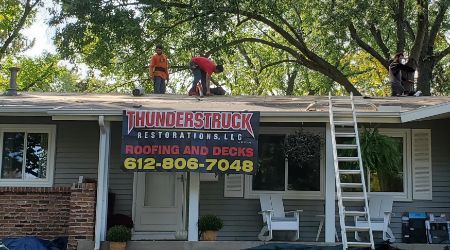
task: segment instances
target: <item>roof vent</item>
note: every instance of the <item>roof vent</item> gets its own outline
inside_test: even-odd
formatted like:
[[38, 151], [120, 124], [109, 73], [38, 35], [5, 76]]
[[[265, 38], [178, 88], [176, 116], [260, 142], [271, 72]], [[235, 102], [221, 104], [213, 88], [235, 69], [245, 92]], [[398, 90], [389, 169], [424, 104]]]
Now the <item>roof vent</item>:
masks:
[[13, 67], [9, 68], [10, 72], [11, 72], [10, 83], [10, 88], [7, 90], [6, 95], [9, 96], [17, 96], [17, 85], [16, 81], [17, 77], [17, 72], [21, 69], [18, 67]]

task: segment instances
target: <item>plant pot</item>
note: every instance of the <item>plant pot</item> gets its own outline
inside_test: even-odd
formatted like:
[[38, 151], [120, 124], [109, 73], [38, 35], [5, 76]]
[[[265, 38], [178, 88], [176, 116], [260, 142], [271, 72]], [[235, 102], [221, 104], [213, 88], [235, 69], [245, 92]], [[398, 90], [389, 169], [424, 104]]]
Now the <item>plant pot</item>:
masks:
[[202, 232], [202, 240], [205, 241], [215, 241], [217, 238], [218, 231], [214, 231], [209, 230]]
[[125, 250], [126, 248], [126, 242], [109, 242], [110, 250]]

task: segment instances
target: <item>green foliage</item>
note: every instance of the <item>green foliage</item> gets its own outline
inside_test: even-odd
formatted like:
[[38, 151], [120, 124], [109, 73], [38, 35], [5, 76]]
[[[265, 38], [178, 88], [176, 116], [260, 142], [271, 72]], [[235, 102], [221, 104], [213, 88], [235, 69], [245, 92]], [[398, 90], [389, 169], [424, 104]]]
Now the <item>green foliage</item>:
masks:
[[110, 228], [107, 233], [107, 240], [113, 242], [125, 242], [131, 240], [131, 229], [126, 227], [122, 225], [117, 225]]
[[385, 135], [380, 134], [376, 128], [372, 129], [367, 128], [363, 128], [363, 130], [360, 137], [360, 141], [362, 157], [364, 167], [368, 169], [373, 172], [380, 173], [388, 175], [394, 175], [398, 174], [401, 163], [402, 156], [402, 152], [397, 141], [390, 137]]
[[23, 29], [31, 25], [35, 17], [36, 9], [39, 5], [40, 0], [28, 1], [28, 7], [24, 1], [16, 0], [0, 0], [0, 63], [4, 57], [8, 55], [14, 55], [30, 47], [34, 41], [27, 40], [20, 32]]
[[299, 130], [292, 134], [287, 136], [283, 146], [282, 146], [285, 157], [294, 162], [299, 166], [303, 165], [302, 163], [308, 162], [315, 159], [320, 156], [321, 152], [320, 148], [321, 146], [321, 139], [320, 135], [315, 134], [307, 132], [303, 130]]
[[210, 215], [207, 215], [201, 216], [198, 222], [198, 228], [200, 232], [209, 231], [209, 230], [214, 231], [218, 231], [223, 228], [223, 220], [220, 218], [218, 216], [209, 214]]
[[14, 59], [11, 57], [7, 57], [0, 71], [0, 91], [4, 91], [9, 88], [9, 83], [10, 73], [9, 68], [15, 66], [20, 68], [17, 79], [18, 89], [20, 91], [54, 91], [58, 92], [62, 91], [69, 92], [75, 92], [80, 91], [76, 84], [79, 80], [79, 76], [74, 72], [59, 64], [60, 58], [56, 55], [48, 54], [44, 54], [36, 58], [22, 57], [17, 57]]

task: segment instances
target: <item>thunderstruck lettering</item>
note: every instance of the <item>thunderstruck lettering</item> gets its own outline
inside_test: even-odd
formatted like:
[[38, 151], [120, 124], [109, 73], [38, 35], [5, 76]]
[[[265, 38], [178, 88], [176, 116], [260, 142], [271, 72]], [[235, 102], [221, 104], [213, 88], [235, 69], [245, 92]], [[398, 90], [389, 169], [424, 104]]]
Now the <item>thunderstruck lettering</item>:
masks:
[[252, 113], [236, 112], [200, 112], [178, 111], [126, 111], [126, 115], [128, 119], [128, 135], [132, 130], [134, 128], [166, 128], [189, 129], [224, 130], [246, 130], [254, 137], [253, 129], [251, 123]]

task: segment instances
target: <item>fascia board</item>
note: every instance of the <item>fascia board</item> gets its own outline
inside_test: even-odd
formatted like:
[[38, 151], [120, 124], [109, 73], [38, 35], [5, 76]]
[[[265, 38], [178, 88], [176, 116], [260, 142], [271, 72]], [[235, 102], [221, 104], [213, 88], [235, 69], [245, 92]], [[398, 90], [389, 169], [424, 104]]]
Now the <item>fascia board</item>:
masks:
[[450, 103], [444, 103], [442, 104], [441, 104], [429, 107], [420, 108], [416, 110], [405, 112], [401, 114], [401, 121], [402, 123], [420, 120], [447, 113], [450, 113]]

